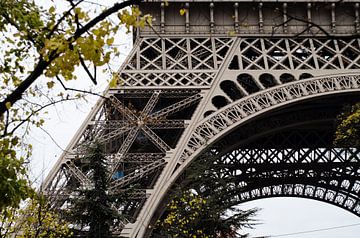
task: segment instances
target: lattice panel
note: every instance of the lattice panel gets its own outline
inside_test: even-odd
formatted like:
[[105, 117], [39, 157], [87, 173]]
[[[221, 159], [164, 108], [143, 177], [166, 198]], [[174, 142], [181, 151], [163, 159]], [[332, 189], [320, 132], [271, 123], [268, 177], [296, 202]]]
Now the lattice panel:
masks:
[[112, 204], [119, 207], [119, 211], [124, 217], [131, 218], [140, 209], [158, 177], [160, 172], [167, 163], [166, 159], [170, 151], [174, 149], [182, 133], [187, 126], [185, 121], [189, 120], [201, 98], [200, 91], [188, 89], [184, 90], [148, 90], [128, 91], [124, 94], [118, 93], [116, 89], [111, 93], [96, 107], [81, 131], [58, 163], [57, 170], [52, 172], [51, 177], [44, 186], [44, 193], [50, 198], [54, 206], [60, 207], [65, 204], [69, 196], [76, 196], [76, 192], [79, 187], [93, 187], [91, 178], [92, 174], [89, 170], [87, 164], [92, 161], [86, 161], [86, 154], [89, 146], [95, 141], [104, 145], [108, 168], [108, 182], [109, 194], [128, 197], [122, 204]]
[[212, 70], [213, 71], [205, 72], [200, 71], [196, 72], [171, 72], [167, 73], [161, 72], [153, 72], [143, 71], [136, 73], [123, 73], [121, 77], [125, 80], [123, 85], [128, 86], [132, 85], [137, 86], [151, 86], [155, 87], [170, 86], [192, 86], [196, 85], [203, 86], [210, 86], [215, 76], [216, 72]]
[[[239, 148], [220, 156], [216, 160], [212, 161], [211, 171], [207, 171], [208, 176], [212, 176], [226, 180], [227, 192], [224, 196], [223, 200], [229, 200], [236, 204], [256, 199], [269, 197], [286, 196], [290, 196], [311, 198], [323, 201], [343, 208], [359, 216], [360, 212], [358, 201], [358, 195], [360, 191], [358, 176], [358, 172], [360, 168], [359, 159], [360, 153], [359, 149], [351, 148], [315, 148], [311, 149], [307, 148], [287, 149], [247, 149], [246, 146], [243, 148]], [[206, 191], [206, 186], [202, 186], [202, 191], [205, 195], [214, 192], [211, 190]]]
[[339, 69], [360, 69], [360, 45], [358, 39], [318, 39], [314, 38], [296, 39], [274, 39], [264, 38], [250, 39], [246, 38], [240, 40], [240, 44], [236, 54], [229, 65], [229, 69], [234, 70], [311, 70], [326, 69], [330, 70]]
[[160, 87], [165, 86], [210, 86], [216, 74], [218, 68], [223, 63], [226, 56], [234, 41], [234, 38], [143, 38], [138, 44], [124, 65], [120, 72], [122, 82], [121, 86], [156, 86]]
[[268, 110], [273, 107], [303, 98], [317, 95], [326, 94], [333, 92], [345, 90], [352, 90], [357, 91], [360, 84], [360, 75], [348, 75], [346, 76], [336, 76], [298, 81], [288, 84], [283, 85], [257, 93], [252, 96], [246, 97], [235, 102], [212, 114], [201, 121], [194, 130], [181, 157], [180, 161], [183, 161], [192, 155], [201, 147], [207, 144], [207, 141], [211, 140], [226, 131], [240, 121], [244, 121], [254, 115], [264, 110]]

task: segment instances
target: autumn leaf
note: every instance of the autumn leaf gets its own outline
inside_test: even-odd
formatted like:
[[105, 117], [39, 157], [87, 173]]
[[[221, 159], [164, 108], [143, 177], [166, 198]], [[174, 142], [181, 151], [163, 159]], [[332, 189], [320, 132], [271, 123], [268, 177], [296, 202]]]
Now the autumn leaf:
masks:
[[179, 12], [181, 16], [186, 15], [184, 14], [188, 11], [186, 9], [182, 8], [181, 8]]

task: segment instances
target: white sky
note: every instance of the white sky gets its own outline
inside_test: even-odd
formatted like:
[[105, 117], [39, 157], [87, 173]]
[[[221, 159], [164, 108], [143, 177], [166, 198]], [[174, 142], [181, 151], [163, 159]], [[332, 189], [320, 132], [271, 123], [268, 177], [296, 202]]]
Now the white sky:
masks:
[[[258, 207], [262, 209], [256, 217], [262, 224], [255, 227], [255, 229], [247, 231], [253, 237], [276, 235], [326, 228], [335, 227], [360, 223], [360, 219], [354, 215], [337, 207], [313, 200], [294, 198], [278, 198], [274, 199], [262, 199], [246, 203], [241, 206], [244, 208]], [[43, 180], [46, 174], [54, 164], [61, 154], [61, 150], [59, 146], [64, 149], [72, 138], [90, 110], [96, 99], [92, 98], [88, 104], [83, 101], [76, 103], [67, 103], [51, 109], [46, 121], [45, 130], [51, 135], [52, 140], [47, 134], [40, 130], [33, 130], [30, 139], [34, 147], [34, 150], [31, 163], [31, 177], [38, 183]], [[343, 228], [305, 234], [282, 236], [275, 237], [305, 238], [355, 238], [359, 237], [360, 231], [360, 226], [356, 226]], [[117, 37], [115, 44], [121, 45], [121, 52], [125, 53], [121, 57], [122, 61], [125, 55], [131, 48], [131, 44], [130, 35], [126, 35], [122, 34]], [[70, 83], [75, 87], [83, 87], [90, 84], [86, 75], [82, 75], [76, 82]], [[109, 80], [108, 75], [101, 75], [99, 70], [99, 83], [98, 92], [102, 91]], [[115, 69], [120, 68], [120, 62], [117, 60], [111, 63]], [[36, 1], [48, 7], [49, 1], [44, 1]], [[107, 3], [105, 5], [110, 5], [115, 0], [102, 1]], [[52, 1], [57, 4], [60, 1]], [[93, 0], [95, 2], [101, 2], [101, 1]], [[58, 144], [56, 145], [53, 140]]]

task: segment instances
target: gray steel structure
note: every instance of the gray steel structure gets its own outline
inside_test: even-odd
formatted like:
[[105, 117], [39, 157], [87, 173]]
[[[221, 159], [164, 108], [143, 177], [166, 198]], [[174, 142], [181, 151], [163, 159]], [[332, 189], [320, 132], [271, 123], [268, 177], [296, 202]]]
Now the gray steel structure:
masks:
[[[342, 1], [304, 0], [292, 1], [274, 0], [252, 1], [209, 1], [205, 0], [189, 1], [168, 0], [169, 5], [162, 1], [154, 0], [141, 2], [140, 7], [144, 14], [150, 13], [155, 18], [153, 26], [134, 31], [135, 39], [133, 49], [119, 71], [121, 82], [116, 89], [109, 89], [105, 95], [107, 99], [100, 99], [82, 126], [44, 182], [43, 189], [55, 206], [62, 206], [68, 197], [80, 186], [91, 186], [91, 179], [81, 159], [84, 153], [84, 146], [95, 139], [105, 144], [109, 167], [110, 191], [114, 194], [121, 194], [131, 190], [130, 199], [125, 203], [113, 205], [129, 218], [120, 222], [113, 229], [114, 233], [126, 237], [143, 237], [148, 235], [169, 189], [194, 159], [201, 159], [208, 155], [217, 156], [218, 160], [214, 167], [220, 176], [228, 177], [230, 188], [228, 196], [235, 204], [265, 197], [282, 196], [296, 196], [320, 200], [340, 207], [360, 216], [360, 150], [356, 148], [332, 148], [332, 137], [334, 120], [342, 105], [359, 100], [360, 82], [360, 35], [359, 1], [346, 0]], [[185, 15], [179, 15], [179, 9], [185, 9]], [[121, 170], [122, 176], [113, 177]]]

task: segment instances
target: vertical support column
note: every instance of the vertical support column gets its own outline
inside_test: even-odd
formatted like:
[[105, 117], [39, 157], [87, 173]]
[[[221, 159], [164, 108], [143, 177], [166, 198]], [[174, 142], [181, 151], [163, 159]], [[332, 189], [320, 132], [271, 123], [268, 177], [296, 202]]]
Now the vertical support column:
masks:
[[336, 33], [336, 14], [335, 9], [336, 11], [336, 7], [335, 3], [332, 3], [331, 6], [331, 31], [332, 33]]
[[343, 61], [343, 57], [341, 57], [341, 53], [342, 54], [339, 47], [338, 40], [334, 40], [334, 44], [336, 51], [336, 56], [338, 59], [340, 66], [340, 68], [345, 68], [344, 65]]
[[234, 29], [236, 33], [239, 33], [239, 13], [238, 6], [239, 8], [239, 3], [235, 2], [237, 3], [234, 3], [234, 28], [236, 29]]
[[136, 56], [136, 68], [138, 71], [141, 67], [140, 66], [140, 53], [141, 47], [140, 49], [141, 41], [140, 44], [137, 45]]
[[212, 1], [209, 5], [210, 15], [210, 33], [214, 33], [214, 4]]
[[161, 33], [165, 33], [165, 4], [163, 1], [161, 4], [161, 18], [160, 22], [161, 28]]
[[267, 53], [265, 45], [264, 39], [259, 39], [260, 43], [261, 43], [261, 47], [262, 55], [264, 61], [264, 65], [265, 69], [267, 69], [268, 71], [269, 67], [267, 57]]
[[186, 38], [187, 52], [188, 65], [189, 69], [192, 69], [192, 61], [191, 56], [192, 54], [191, 49], [191, 45], [190, 45], [191, 43], [190, 38]]
[[308, 26], [307, 24], [308, 29], [308, 33], [309, 33], [311, 28], [311, 24], [310, 24], [312, 21], [312, 16], [311, 11], [312, 5], [313, 4], [309, 3], [307, 5], [307, 16]]
[[213, 55], [214, 67], [216, 69], [218, 69], [219, 66], [217, 60], [217, 55], [216, 50], [215, 39], [213, 38], [210, 39], [211, 41], [213, 54], [212, 52]]
[[313, 42], [313, 39], [309, 39], [311, 49], [311, 53], [314, 60], [315, 68], [318, 69], [320, 68], [319, 65], [317, 56], [316, 49]]
[[359, 16], [359, 3], [355, 3], [355, 32], [358, 33], [359, 33], [360, 29]]
[[283, 3], [283, 33], [287, 33], [288, 32], [288, 28], [286, 27], [288, 27], [287, 20], [288, 22], [287, 11], [287, 3]]
[[185, 11], [185, 29], [186, 33], [189, 33], [190, 32], [190, 28], [189, 13], [189, 4], [187, 1], [185, 4], [186, 13]]
[[[163, 1], [161, 4], [161, 17], [160, 21], [161, 33], [165, 33], [165, 4]], [[162, 69], [165, 70], [166, 68], [166, 64], [165, 45], [165, 39], [161, 39], [161, 43], [162, 59]]]
[[260, 2], [258, 6], [259, 22], [259, 32], [262, 33], [264, 32], [263, 25], [263, 10], [262, 12], [263, 3]]
[[292, 54], [294, 54], [291, 51], [290, 42], [289, 44], [289, 39], [285, 39], [286, 50], [287, 52], [287, 56], [289, 60], [290, 69], [293, 70], [295, 70], [295, 66], [294, 66]]
[[162, 69], [165, 70], [166, 70], [166, 53], [165, 55], [166, 48], [166, 44], [165, 39], [161, 39], [161, 44], [162, 50], [161, 48], [162, 52]]

